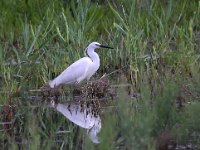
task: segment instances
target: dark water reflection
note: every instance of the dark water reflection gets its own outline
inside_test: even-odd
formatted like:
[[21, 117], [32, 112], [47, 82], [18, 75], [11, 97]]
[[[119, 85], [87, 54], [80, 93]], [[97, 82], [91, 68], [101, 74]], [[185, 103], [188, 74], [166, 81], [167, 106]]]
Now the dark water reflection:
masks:
[[97, 109], [95, 109], [93, 105], [83, 104], [85, 103], [81, 104], [76, 102], [72, 103], [73, 102], [63, 104], [59, 103], [56, 104], [54, 100], [51, 100], [50, 105], [53, 108], [57, 111], [64, 115], [65, 117], [75, 124], [87, 130], [87, 134], [93, 143], [100, 143], [98, 136], [98, 134], [101, 130], [101, 119]]

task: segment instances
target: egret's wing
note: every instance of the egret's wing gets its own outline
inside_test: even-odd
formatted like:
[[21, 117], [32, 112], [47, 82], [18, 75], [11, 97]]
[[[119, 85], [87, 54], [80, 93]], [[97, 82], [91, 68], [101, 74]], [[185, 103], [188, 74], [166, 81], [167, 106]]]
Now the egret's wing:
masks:
[[99, 130], [96, 129], [95, 131], [100, 132], [101, 124], [101, 120], [99, 116], [94, 116], [92, 113], [91, 108], [83, 108], [80, 106], [76, 104], [69, 104], [71, 105], [66, 104], [62, 104], [58, 103], [56, 107], [56, 110], [63, 114], [64, 116], [74, 123], [78, 125], [83, 128], [90, 129], [95, 126], [97, 129], [97, 125]]
[[55, 86], [57, 86], [61, 84], [71, 84], [76, 82], [78, 78], [79, 78], [85, 75], [86, 70], [87, 72], [88, 67], [91, 63], [91, 62], [90, 58], [86, 57], [82, 58], [72, 64], [67, 68], [57, 77], [53, 80], [49, 82], [49, 85], [53, 88]]
[[66, 83], [73, 83], [77, 81], [77, 79], [84, 75], [87, 70], [89, 65], [90, 65], [91, 60], [89, 58], [85, 57], [83, 58], [82, 58], [75, 62], [62, 72], [58, 77], [58, 78], [62, 78], [64, 82], [64, 83], [68, 84]]
[[83, 128], [86, 128], [87, 130], [88, 135], [90, 139], [91, 139], [93, 143], [100, 143], [99, 139], [98, 138], [98, 133], [100, 132], [101, 128], [101, 119], [99, 115], [97, 116], [92, 113], [92, 108], [90, 107], [86, 107], [84, 108], [76, 104], [62, 104], [58, 103], [56, 107], [56, 110], [63, 114], [64, 116], [74, 123], [78, 125]]

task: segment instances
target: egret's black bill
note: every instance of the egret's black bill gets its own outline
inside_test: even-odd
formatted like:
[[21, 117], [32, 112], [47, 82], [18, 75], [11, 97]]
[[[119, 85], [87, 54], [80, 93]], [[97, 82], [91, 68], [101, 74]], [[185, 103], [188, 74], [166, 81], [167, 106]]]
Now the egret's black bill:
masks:
[[104, 48], [115, 49], [113, 48], [108, 46], [100, 45], [100, 47]]

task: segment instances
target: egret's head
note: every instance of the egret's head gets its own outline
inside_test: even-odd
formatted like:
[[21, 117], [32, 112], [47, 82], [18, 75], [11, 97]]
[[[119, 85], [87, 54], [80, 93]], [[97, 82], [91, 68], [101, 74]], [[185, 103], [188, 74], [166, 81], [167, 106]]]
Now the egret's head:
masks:
[[91, 42], [93, 43], [89, 44], [88, 48], [96, 49], [97, 48], [105, 48], [114, 49], [112, 47], [101, 45], [100, 43], [96, 42]]

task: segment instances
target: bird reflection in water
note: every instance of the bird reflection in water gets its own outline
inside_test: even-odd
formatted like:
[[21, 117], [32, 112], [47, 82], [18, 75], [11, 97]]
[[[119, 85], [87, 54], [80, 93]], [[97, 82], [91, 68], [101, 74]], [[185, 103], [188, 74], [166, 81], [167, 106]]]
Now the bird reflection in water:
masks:
[[98, 133], [100, 132], [101, 128], [101, 119], [99, 115], [98, 109], [96, 109], [93, 107], [92, 107], [93, 105], [84, 104], [72, 103], [68, 103], [64, 104], [58, 103], [56, 104], [54, 100], [51, 100], [51, 107], [55, 108], [57, 111], [61, 113], [72, 122], [83, 128], [87, 129], [87, 133], [89, 137], [93, 143], [101, 143], [99, 142]]

